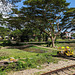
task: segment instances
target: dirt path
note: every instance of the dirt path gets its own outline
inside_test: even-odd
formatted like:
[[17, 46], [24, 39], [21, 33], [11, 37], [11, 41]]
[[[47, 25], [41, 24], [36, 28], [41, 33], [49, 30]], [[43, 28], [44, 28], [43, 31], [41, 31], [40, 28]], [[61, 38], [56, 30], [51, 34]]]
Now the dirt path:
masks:
[[[43, 73], [51, 71], [57, 69], [68, 66], [73, 65], [75, 64], [75, 61], [74, 60], [62, 59], [62, 61], [58, 61], [60, 62], [53, 64], [55, 63], [52, 63], [48, 64], [46, 63], [42, 65], [41, 64], [42, 68], [40, 70], [38, 65], [36, 70], [35, 68], [33, 69], [29, 69], [20, 71], [12, 72], [11, 72], [7, 75], [39, 75]], [[62, 75], [62, 74], [61, 73], [61, 75]]]

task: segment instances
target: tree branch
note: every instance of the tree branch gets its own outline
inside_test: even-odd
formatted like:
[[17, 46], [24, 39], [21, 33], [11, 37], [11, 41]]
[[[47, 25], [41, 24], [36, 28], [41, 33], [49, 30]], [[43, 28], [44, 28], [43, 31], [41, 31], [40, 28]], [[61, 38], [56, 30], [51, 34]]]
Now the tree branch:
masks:
[[59, 34], [61, 30], [61, 28], [55, 35], [55, 36], [59, 35]]

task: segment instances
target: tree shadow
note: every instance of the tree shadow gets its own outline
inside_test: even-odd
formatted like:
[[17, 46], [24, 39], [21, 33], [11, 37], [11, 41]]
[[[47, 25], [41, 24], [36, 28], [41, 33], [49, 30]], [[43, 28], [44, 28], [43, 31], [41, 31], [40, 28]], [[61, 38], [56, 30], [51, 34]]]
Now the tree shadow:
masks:
[[6, 41], [1, 44], [0, 45], [0, 46], [4, 46], [1, 48], [0, 49], [17, 49], [29, 52], [34, 53], [45, 53], [48, 52], [41, 49], [33, 48], [29, 48], [34, 46], [34, 44], [21, 44], [17, 43], [13, 44], [9, 41], [9, 42]]
[[75, 60], [75, 57], [73, 56], [64, 56], [54, 55], [50, 55], [53, 57], [64, 58], [64, 59]]

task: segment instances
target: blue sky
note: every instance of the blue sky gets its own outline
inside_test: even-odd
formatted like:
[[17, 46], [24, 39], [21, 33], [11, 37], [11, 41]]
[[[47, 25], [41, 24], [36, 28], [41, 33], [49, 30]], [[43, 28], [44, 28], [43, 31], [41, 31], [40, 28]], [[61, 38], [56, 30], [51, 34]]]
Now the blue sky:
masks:
[[66, 0], [67, 2], [71, 2], [70, 3], [69, 7], [74, 8], [75, 6], [75, 0]]
[[[70, 3], [69, 8], [74, 8], [75, 6], [75, 0], [65, 0]], [[17, 3], [15, 4], [19, 7], [17, 8], [21, 8], [23, 5], [23, 1], [26, 1], [24, 0], [22, 0], [22, 2]]]

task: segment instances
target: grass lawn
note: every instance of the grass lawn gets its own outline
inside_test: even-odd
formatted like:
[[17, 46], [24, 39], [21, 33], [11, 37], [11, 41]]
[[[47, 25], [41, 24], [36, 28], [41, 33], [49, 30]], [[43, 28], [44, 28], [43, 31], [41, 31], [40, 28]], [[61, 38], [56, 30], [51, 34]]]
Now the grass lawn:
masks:
[[4, 43], [3, 42], [3, 40], [0, 40], [0, 44]]
[[[56, 39], [56, 41], [75, 41], [75, 39]], [[52, 39], [48, 40], [51, 41], [51, 40]]]
[[55, 41], [75, 41], [75, 39], [58, 39]]
[[56, 43], [56, 46], [59, 47], [65, 46], [64, 47], [68, 46], [75, 49], [75, 43]]
[[36, 55], [38, 53], [32, 53], [24, 51], [17, 49], [1, 49], [0, 52], [0, 57], [10, 58], [8, 57], [21, 58], [32, 57]]
[[[0, 73], [3, 75], [4, 74], [5, 75], [6, 70], [8, 72], [12, 70], [21, 70], [29, 68], [37, 68], [37, 65], [41, 67], [40, 65], [44, 63], [48, 63], [53, 62], [55, 63], [58, 62], [58, 59], [56, 59], [51, 56], [48, 55], [55, 54], [58, 52], [54, 51], [49, 52], [48, 53], [49, 49], [39, 47], [33, 46], [28, 48], [27, 48], [23, 50], [15, 49], [1, 49], [0, 52], [0, 60], [6, 59], [12, 57], [16, 58], [14, 59], [19, 59], [16, 66], [14, 63], [10, 63], [9, 66], [10, 64], [10, 68], [8, 65], [6, 68], [2, 67], [0, 67]], [[41, 52], [42, 51], [44, 52]], [[15, 68], [12, 68], [13, 67]]]
[[[13, 58], [18, 59], [18, 61], [15, 65], [15, 63], [10, 63], [6, 68], [2, 67], [0, 67], [0, 75], [5, 75], [6, 73], [4, 72], [10, 72], [12, 70], [16, 71], [17, 70], [21, 70], [29, 68], [37, 68], [37, 66], [42, 67], [40, 65], [44, 63], [50, 63], [51, 62], [56, 63], [60, 60], [53, 57], [49, 55], [53, 54], [51, 55], [56, 55], [57, 54], [57, 50], [56, 52], [55, 48], [50, 49], [46, 48], [39, 47], [35, 46], [31, 46], [33, 47], [26, 48], [22, 50], [18, 49], [0, 49], [0, 60], [6, 59], [11, 57], [15, 57]], [[64, 43], [56, 43], [56, 46], [60, 47], [65, 46], [63, 47], [69, 46], [75, 49], [75, 45], [74, 47], [75, 44], [73, 43], [66, 43], [68, 44]]]
[[[39, 51], [43, 51], [42, 54], [46, 54], [43, 52], [50, 50], [48, 49], [35, 46], [31, 46], [33, 47], [26, 48], [22, 50], [16, 49], [0, 49], [0, 59], [2, 57], [8, 58], [8, 57], [21, 58], [33, 57], [37, 55], [39, 53], [41, 52]], [[31, 50], [35, 50], [35, 52], [33, 51]], [[27, 51], [28, 50], [30, 51]], [[37, 52], [38, 51], [40, 52]], [[40, 55], [41, 55], [41, 54], [40, 53]], [[3, 59], [4, 58], [2, 58], [2, 59]]]

